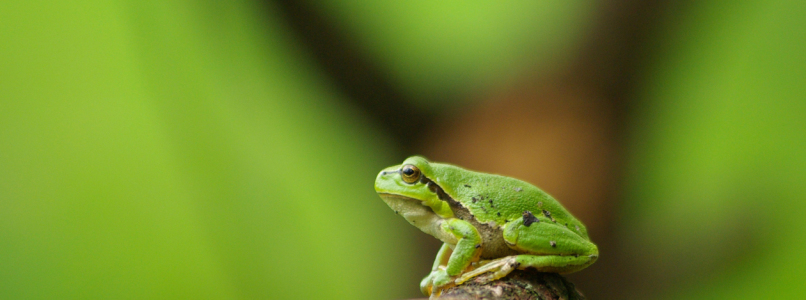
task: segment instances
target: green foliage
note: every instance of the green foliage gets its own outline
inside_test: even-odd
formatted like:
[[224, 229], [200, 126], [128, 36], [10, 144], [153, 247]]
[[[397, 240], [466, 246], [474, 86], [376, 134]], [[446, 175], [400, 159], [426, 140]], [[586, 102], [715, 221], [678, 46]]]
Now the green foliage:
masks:
[[648, 84], [640, 95], [646, 100], [639, 105], [638, 118], [632, 125], [631, 160], [628, 184], [629, 198], [623, 229], [632, 255], [665, 274], [655, 275], [677, 286], [668, 299], [745, 299], [765, 298], [792, 299], [806, 294], [802, 281], [806, 274], [806, 243], [800, 242], [806, 234], [806, 222], [801, 213], [806, 207], [806, 163], [804, 130], [806, 126], [806, 34], [806, 5], [797, 1], [787, 3], [752, 1], [727, 2], [698, 2], [669, 28], [670, 35], [657, 37], [660, 50]]
[[[405, 157], [338, 93], [309, 61], [274, 9], [249, 2], [147, 1], [5, 1], [0, 8], [0, 299], [258, 299], [385, 299], [417, 296], [420, 274], [410, 274], [416, 230], [394, 215], [371, 189], [377, 171]], [[645, 71], [631, 127], [625, 206], [617, 217], [629, 254], [660, 273], [647, 275], [669, 284], [667, 299], [792, 298], [805, 294], [806, 260], [803, 256], [806, 221], [799, 213], [806, 209], [806, 120], [806, 5], [799, 1], [698, 2], [692, 3], [655, 36], [654, 65]], [[453, 107], [445, 95], [481, 92], [524, 74], [547, 72], [568, 60], [592, 16], [594, 2], [522, 2], [508, 6], [471, 2], [381, 3], [355, 0], [320, 2], [314, 6], [359, 43], [358, 48], [422, 109]]]
[[[502, 3], [486, 1], [394, 1], [337, 0], [333, 1], [309, 1], [344, 27], [351, 37], [355, 37], [366, 54], [388, 71], [391, 79], [408, 93], [417, 105], [425, 109], [447, 109], [446, 100], [474, 99], [491, 87], [503, 84], [525, 74], [541, 73], [558, 68], [570, 59], [590, 23], [596, 3], [591, 1], [517, 1]], [[469, 97], [452, 98], [456, 93], [469, 94]]]
[[387, 284], [400, 278], [410, 278], [414, 292], [418, 278], [406, 275], [406, 262], [387, 258], [405, 256], [412, 248], [405, 233], [393, 226], [395, 219], [371, 188], [376, 171], [393, 160], [385, 139], [352, 110], [336, 103], [341, 100], [291, 48], [292, 43], [278, 30], [277, 20], [259, 21], [255, 11], [263, 8], [235, 2], [219, 5], [184, 2], [141, 1], [128, 3], [86, 1], [57, 3], [17, 2], [12, 9], [0, 9], [0, 25], [2, 68], [0, 72], [0, 270], [0, 298], [5, 299], [325, 299], [375, 299], [406, 295], [406, 285]]

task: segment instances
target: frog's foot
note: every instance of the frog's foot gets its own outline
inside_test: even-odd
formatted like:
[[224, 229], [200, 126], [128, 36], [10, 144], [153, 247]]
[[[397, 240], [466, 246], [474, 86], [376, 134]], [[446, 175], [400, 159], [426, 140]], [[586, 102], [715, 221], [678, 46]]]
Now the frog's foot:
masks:
[[459, 277], [455, 282], [458, 285], [462, 284], [467, 281], [483, 274], [486, 274], [479, 278], [482, 284], [493, 281], [506, 276], [521, 264], [517, 260], [517, 255], [513, 255], [497, 259], [489, 262], [482, 266], [471, 271], [466, 272]]
[[448, 275], [444, 267], [441, 267], [437, 270], [433, 271], [421, 281], [420, 288], [424, 295], [429, 295], [433, 298], [437, 297], [441, 294], [442, 290], [455, 286], [455, 278]]
[[420, 287], [422, 293], [427, 296], [431, 295], [433, 287], [433, 278], [435, 275], [437, 271], [432, 271], [431, 273], [421, 280]]

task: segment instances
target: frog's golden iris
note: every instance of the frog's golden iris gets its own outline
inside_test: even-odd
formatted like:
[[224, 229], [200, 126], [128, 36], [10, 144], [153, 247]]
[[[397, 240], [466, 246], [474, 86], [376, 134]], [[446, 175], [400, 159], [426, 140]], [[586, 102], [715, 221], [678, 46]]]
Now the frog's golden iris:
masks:
[[418, 181], [421, 174], [420, 169], [413, 165], [406, 165], [402, 167], [401, 171], [401, 175], [404, 182], [412, 184]]

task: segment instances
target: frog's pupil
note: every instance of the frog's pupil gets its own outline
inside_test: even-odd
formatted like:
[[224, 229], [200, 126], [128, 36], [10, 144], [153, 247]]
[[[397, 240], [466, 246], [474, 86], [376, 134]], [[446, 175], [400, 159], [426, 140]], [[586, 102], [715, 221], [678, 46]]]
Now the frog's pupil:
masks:
[[407, 167], [403, 169], [403, 173], [406, 175], [410, 176], [414, 174], [414, 170], [412, 168], [408, 167]]

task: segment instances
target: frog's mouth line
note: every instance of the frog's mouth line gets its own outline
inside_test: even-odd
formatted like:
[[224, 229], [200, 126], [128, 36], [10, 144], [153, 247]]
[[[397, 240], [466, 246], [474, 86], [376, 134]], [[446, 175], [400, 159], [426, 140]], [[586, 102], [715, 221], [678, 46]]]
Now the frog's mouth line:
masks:
[[420, 204], [424, 201], [422, 201], [418, 199], [398, 194], [390, 193], [377, 193], [384, 199], [393, 199], [397, 200], [410, 202], [413, 203]]

